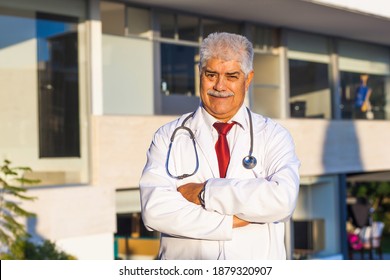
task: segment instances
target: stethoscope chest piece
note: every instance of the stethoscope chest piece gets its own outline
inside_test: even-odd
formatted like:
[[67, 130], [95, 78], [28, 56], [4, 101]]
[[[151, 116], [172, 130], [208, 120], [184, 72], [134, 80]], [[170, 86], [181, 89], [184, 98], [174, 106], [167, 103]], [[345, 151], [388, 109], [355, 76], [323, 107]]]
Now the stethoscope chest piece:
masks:
[[247, 155], [249, 156], [244, 157], [243, 160], [243, 166], [247, 169], [252, 169], [257, 165], [257, 161], [255, 157], [253, 156]]

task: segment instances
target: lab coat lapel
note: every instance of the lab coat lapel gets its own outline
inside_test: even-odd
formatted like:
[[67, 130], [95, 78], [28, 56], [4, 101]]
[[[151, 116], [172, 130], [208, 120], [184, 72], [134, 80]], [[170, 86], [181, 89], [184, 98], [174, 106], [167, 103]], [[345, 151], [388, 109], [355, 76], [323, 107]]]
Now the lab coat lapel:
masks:
[[[202, 173], [204, 173], [205, 177], [209, 178], [213, 177], [214, 178], [219, 178], [219, 172], [218, 163], [216, 155], [215, 148], [213, 142], [212, 133], [205, 123], [199, 108], [196, 112], [193, 119], [190, 124], [191, 128], [195, 133], [195, 139], [197, 144], [200, 149], [203, 156], [204, 160], [200, 156], [200, 169]], [[205, 168], [201, 166], [203, 164], [208, 164], [210, 172], [208, 172]]]

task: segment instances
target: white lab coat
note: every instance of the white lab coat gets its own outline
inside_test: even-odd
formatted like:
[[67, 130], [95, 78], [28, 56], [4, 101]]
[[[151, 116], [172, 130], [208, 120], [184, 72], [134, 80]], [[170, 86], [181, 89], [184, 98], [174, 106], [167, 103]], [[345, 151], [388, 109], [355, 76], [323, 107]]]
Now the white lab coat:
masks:
[[[226, 178], [219, 178], [218, 164], [210, 127], [205, 125], [204, 110], [200, 107], [186, 124], [195, 134], [197, 151], [199, 158], [199, 169], [196, 174], [183, 180], [179, 180], [169, 177], [166, 168], [166, 159], [171, 136], [175, 128], [179, 126], [188, 114], [184, 115], [178, 119], [161, 127], [155, 134], [147, 156], [147, 162], [140, 181], [142, 215], [145, 226], [150, 230], [161, 231], [159, 259], [285, 259], [284, 234], [284, 221], [288, 220], [295, 209], [299, 186], [298, 168], [300, 164], [295, 154], [294, 143], [288, 131], [271, 119], [252, 113], [254, 137], [253, 155], [257, 158], [257, 166], [251, 170], [245, 169], [242, 164], [242, 159], [249, 154], [250, 136], [249, 121], [244, 105], [235, 116], [240, 114], [244, 120], [242, 128], [231, 148], [231, 158]], [[192, 142], [187, 132], [181, 129], [176, 135], [170, 157], [169, 169], [172, 175], [180, 175], [184, 173], [192, 173], [195, 167], [196, 157]], [[188, 202], [176, 189], [189, 181], [198, 183], [207, 181], [205, 192], [205, 209], [198, 205]], [[233, 229], [233, 215], [250, 222], [250, 225]]]

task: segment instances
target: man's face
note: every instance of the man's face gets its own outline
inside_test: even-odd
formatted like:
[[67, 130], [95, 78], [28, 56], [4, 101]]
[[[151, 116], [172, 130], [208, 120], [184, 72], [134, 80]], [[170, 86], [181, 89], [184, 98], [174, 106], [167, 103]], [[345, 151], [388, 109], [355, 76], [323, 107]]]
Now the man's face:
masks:
[[245, 96], [247, 90], [253, 77], [253, 71], [249, 73], [246, 78], [241, 69], [240, 63], [235, 60], [231, 60], [227, 61], [216, 58], [212, 58], [207, 61], [207, 63], [201, 72], [200, 87], [200, 94], [202, 102], [206, 111], [217, 119], [223, 122], [226, 122], [234, 116], [243, 103]]

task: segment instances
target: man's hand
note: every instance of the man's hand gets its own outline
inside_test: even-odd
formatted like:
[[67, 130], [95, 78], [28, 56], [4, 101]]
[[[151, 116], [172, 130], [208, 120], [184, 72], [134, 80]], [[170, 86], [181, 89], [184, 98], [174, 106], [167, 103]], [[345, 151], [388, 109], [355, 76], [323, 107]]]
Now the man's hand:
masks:
[[233, 216], [233, 228], [236, 228], [245, 226], [250, 224], [250, 223], [235, 216]]
[[[198, 196], [205, 184], [206, 183], [188, 183], [186, 184], [181, 186], [177, 189], [182, 195], [182, 196], [190, 202], [194, 203], [198, 205], [201, 205]], [[251, 224], [250, 223], [235, 216], [233, 216], [233, 228], [236, 228], [245, 226], [249, 224]]]
[[177, 189], [182, 195], [182, 196], [190, 202], [194, 203], [198, 205], [202, 205], [201, 204], [198, 197], [199, 194], [203, 188], [205, 184], [206, 183], [188, 183], [186, 184], [181, 186]]

